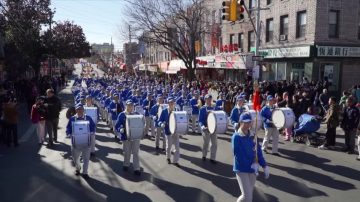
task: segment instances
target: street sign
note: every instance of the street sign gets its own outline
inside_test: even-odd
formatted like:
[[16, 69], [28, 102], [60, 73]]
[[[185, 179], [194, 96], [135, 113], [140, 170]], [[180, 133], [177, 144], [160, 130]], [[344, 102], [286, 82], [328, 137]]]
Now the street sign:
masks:
[[263, 58], [265, 57], [261, 56], [252, 56], [252, 61], [263, 61]]

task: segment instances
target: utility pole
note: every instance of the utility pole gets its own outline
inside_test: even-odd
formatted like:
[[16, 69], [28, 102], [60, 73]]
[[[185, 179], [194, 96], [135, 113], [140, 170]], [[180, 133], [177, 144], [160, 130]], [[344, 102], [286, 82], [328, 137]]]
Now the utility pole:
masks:
[[[260, 0], [257, 0], [257, 7], [256, 24], [256, 38], [255, 45], [256, 49], [255, 52], [255, 56], [259, 56], [260, 39], [261, 35], [260, 26], [260, 13], [261, 7], [260, 9], [261, 3], [260, 5]], [[259, 78], [257, 79], [261, 80], [262, 74], [262, 68], [260, 66], [259, 61], [255, 61], [254, 65], [259, 67]]]
[[53, 13], [50, 11], [49, 29], [50, 31], [50, 57], [48, 56], [49, 63], [50, 67], [50, 76], [52, 77], [53, 68], [52, 65], [52, 60], [53, 44], [53, 40], [52, 29]]

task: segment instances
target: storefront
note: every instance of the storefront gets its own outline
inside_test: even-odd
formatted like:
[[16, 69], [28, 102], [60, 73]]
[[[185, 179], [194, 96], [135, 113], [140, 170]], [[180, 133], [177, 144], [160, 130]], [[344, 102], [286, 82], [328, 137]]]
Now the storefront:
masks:
[[237, 54], [222, 54], [215, 56], [215, 68], [216, 68], [219, 75], [223, 74], [224, 75], [222, 80], [231, 81], [236, 81], [240, 82], [245, 80], [247, 75], [247, 71], [253, 67], [252, 54], [243, 55]]

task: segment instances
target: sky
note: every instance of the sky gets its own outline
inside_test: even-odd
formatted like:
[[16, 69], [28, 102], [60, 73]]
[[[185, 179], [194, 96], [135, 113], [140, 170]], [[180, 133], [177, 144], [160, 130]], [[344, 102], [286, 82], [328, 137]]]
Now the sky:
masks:
[[72, 21], [76, 24], [81, 26], [86, 36], [87, 41], [91, 43], [111, 43], [111, 38], [116, 50], [122, 50], [122, 45], [126, 39], [120, 34], [120, 30], [124, 27], [124, 20], [125, 16], [122, 12], [124, 9], [124, 4], [125, 4], [123, 0], [52, 0], [52, 3], [51, 7], [57, 9], [54, 17], [54, 21], [62, 21], [67, 20]]

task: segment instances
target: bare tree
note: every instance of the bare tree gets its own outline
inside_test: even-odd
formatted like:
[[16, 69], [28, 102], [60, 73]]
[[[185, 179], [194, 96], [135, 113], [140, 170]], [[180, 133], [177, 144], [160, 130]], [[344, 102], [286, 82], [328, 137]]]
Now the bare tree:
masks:
[[208, 29], [205, 27], [207, 23], [204, 22], [204, 17], [208, 12], [204, 2], [207, 0], [125, 0], [128, 4], [127, 13], [132, 22], [133, 22], [131, 26], [137, 31], [134, 33], [142, 33], [141, 35], [142, 39], [149, 43], [159, 44], [174, 54], [183, 61], [188, 71], [188, 79], [192, 80], [195, 78], [196, 60], [196, 51], [195, 44], [197, 40], [200, 40], [200, 36], [204, 34]]

